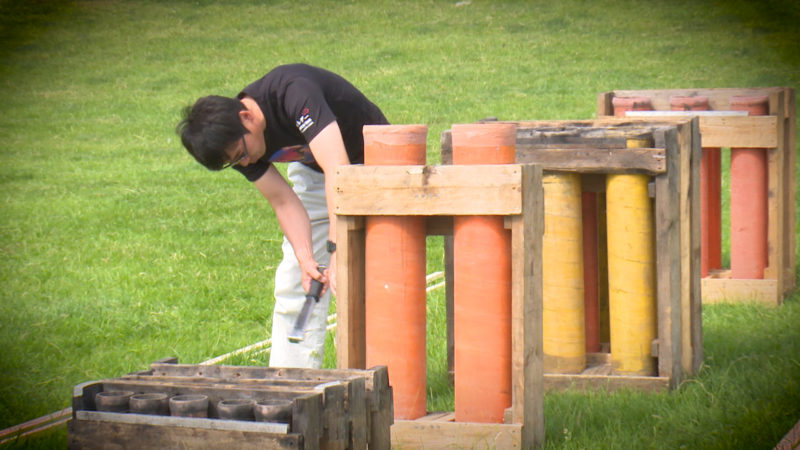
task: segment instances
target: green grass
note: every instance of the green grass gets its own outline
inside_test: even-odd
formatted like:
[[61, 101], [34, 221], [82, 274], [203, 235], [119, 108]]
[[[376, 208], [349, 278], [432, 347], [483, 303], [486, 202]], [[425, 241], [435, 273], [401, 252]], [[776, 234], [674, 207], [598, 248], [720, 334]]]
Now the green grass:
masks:
[[[596, 93], [616, 89], [642, 89], [785, 86], [800, 87], [800, 9], [796, 2], [696, 1], [502, 1], [257, 2], [241, 1], [19, 1], [1, 0], [0, 9], [0, 247], [0, 429], [66, 407], [75, 383], [136, 371], [165, 356], [177, 356], [182, 362], [196, 363], [266, 338], [272, 309], [271, 292], [281, 236], [269, 207], [237, 173], [211, 174], [190, 159], [173, 132], [182, 106], [207, 93], [230, 95], [277, 64], [301, 61], [325, 67], [346, 76], [382, 108], [391, 122], [428, 124], [428, 163], [438, 163], [439, 136], [449, 125], [493, 116], [503, 119], [580, 119], [594, 117]], [[548, 447], [766, 448], [772, 446], [800, 416], [798, 374], [800, 299], [797, 293], [781, 307], [717, 306], [704, 308], [705, 363], [698, 376], [668, 395], [556, 393], [545, 398]], [[444, 365], [443, 297], [439, 291], [429, 298], [429, 409], [452, 409], [452, 395]], [[27, 442], [30, 447], [64, 446], [64, 429]], [[429, 271], [441, 269], [441, 245], [437, 237], [429, 239]], [[265, 363], [265, 355], [244, 355], [232, 363]], [[331, 340], [324, 364], [334, 366]]]

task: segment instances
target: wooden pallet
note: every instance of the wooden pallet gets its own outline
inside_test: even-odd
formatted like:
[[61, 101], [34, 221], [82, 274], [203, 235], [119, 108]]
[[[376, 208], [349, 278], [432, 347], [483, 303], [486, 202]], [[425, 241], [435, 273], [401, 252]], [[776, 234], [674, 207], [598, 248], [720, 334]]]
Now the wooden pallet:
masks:
[[778, 305], [796, 288], [795, 233], [795, 161], [796, 157], [795, 140], [795, 97], [793, 89], [785, 87], [734, 89], [619, 90], [600, 93], [597, 97], [597, 113], [600, 118], [613, 115], [612, 101], [616, 97], [650, 97], [654, 111], [670, 111], [670, 96], [707, 96], [711, 110], [718, 111], [730, 110], [730, 96], [767, 96], [769, 101], [769, 115], [736, 117], [724, 116], [699, 116], [699, 122], [702, 145], [706, 147], [766, 148], [768, 161], [768, 260], [763, 279], [752, 280], [732, 279], [729, 270], [719, 270], [702, 279], [702, 300], [706, 303], [714, 303], [722, 301], [755, 301], [771, 305]]
[[505, 424], [486, 424], [455, 422], [450, 414], [438, 414], [411, 421], [397, 420], [392, 427], [392, 444], [398, 448], [443, 447], [457, 448], [484, 445], [491, 448], [533, 448], [544, 443], [544, 423], [542, 414], [541, 265], [541, 242], [543, 230], [541, 168], [534, 165], [495, 165], [491, 166], [346, 166], [338, 169], [333, 207], [337, 217], [337, 358], [339, 368], [362, 368], [365, 364], [365, 240], [364, 217], [378, 215], [425, 216], [429, 234], [452, 234], [452, 215], [504, 215], [512, 236], [512, 401]]
[[[390, 448], [390, 427], [393, 421], [392, 397], [385, 366], [369, 370], [321, 370], [234, 366], [213, 366], [154, 363], [149, 370], [116, 378], [84, 383], [75, 387], [73, 398], [73, 416], [68, 425], [69, 448], [105, 448], [112, 443], [128, 448], [229, 448], [358, 449], [372, 448], [381, 449]], [[137, 393], [160, 392], [171, 396], [181, 394], [203, 394], [209, 397], [209, 418], [196, 418], [101, 412], [96, 410], [94, 399], [96, 393], [110, 390], [129, 390]], [[219, 419], [216, 406], [221, 399], [251, 398], [256, 401], [281, 399], [293, 402], [291, 423], [270, 423]]]
[[[702, 334], [699, 266], [699, 199], [697, 191], [700, 150], [699, 131], [697, 118], [668, 118], [663, 120], [602, 118], [588, 121], [518, 121], [516, 159], [518, 163], [536, 163], [548, 171], [576, 172], [581, 174], [583, 191], [603, 193], [605, 173], [643, 173], [652, 175], [656, 226], [656, 250], [658, 339], [653, 343], [652, 353], [658, 360], [658, 376], [634, 376], [613, 374], [603, 355], [587, 355], [589, 363], [582, 374], [544, 374], [545, 389], [605, 389], [631, 388], [649, 391], [667, 390], [697, 371], [702, 361]], [[453, 160], [449, 129], [442, 134], [442, 162], [447, 163]], [[446, 278], [452, 278], [452, 245], [445, 239]], [[654, 143], [654, 148], [626, 148], [629, 139], [645, 139]], [[452, 292], [446, 284], [448, 309], [452, 309]], [[449, 355], [453, 349], [449, 341]]]

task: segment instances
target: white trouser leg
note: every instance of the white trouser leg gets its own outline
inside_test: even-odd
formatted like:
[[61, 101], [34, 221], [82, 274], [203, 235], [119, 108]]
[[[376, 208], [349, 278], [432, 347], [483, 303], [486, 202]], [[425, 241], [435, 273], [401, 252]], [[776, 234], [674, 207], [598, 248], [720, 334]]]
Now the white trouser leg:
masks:
[[[301, 285], [300, 270], [293, 249], [285, 237], [282, 246], [283, 258], [276, 271], [274, 296], [275, 300], [272, 330], [272, 347], [269, 366], [283, 367], [320, 368], [322, 363], [326, 328], [326, 321], [330, 298], [330, 291], [326, 292], [314, 306], [306, 326], [303, 340], [298, 343], [289, 343], [287, 333], [292, 329], [305, 300], [306, 294]], [[324, 175], [311, 169], [301, 163], [288, 163], [287, 176], [295, 191], [308, 213], [311, 223], [314, 258], [320, 264], [328, 264], [329, 258], [325, 245], [328, 235], [329, 225], [324, 186]]]

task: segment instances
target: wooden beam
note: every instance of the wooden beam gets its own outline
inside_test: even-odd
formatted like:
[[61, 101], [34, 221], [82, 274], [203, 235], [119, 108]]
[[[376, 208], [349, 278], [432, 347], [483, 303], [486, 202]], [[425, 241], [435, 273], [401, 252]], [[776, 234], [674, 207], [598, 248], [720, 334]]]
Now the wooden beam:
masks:
[[637, 376], [629, 375], [622, 376], [606, 375], [592, 375], [544, 374], [544, 385], [545, 391], [562, 391], [567, 390], [590, 391], [595, 391], [599, 390], [611, 392], [622, 389], [631, 389], [649, 392], [665, 392], [669, 390], [670, 381], [668, 377]]
[[[706, 96], [709, 100], [710, 109], [715, 110], [730, 110], [730, 96], [739, 96], [769, 95], [770, 93], [784, 88], [777, 87], [773, 88], [723, 88], [701, 89], [675, 89], [653, 90], [617, 90], [607, 93], [610, 98], [608, 99], [609, 105], [612, 97], [625, 97], [642, 96], [650, 98], [654, 110], [671, 110], [670, 99], [673, 96], [689, 97], [694, 96]], [[609, 115], [613, 114], [613, 108], [610, 114], [605, 115]]]
[[334, 201], [334, 210], [337, 215], [351, 215], [356, 216], [377, 215], [512, 215], [521, 213], [520, 169], [518, 165], [413, 166], [367, 166], [351, 165], [337, 168], [337, 189]]
[[759, 279], [755, 280], [743, 279], [717, 278], [704, 278], [701, 280], [702, 290], [702, 302], [705, 304], [711, 304], [723, 302], [754, 302], [771, 306], [778, 306], [781, 301], [781, 297], [778, 291], [777, 279]]
[[680, 183], [676, 133], [670, 129], [669, 133], [662, 131], [656, 132], [656, 142], [668, 148], [668, 168], [666, 173], [655, 178], [655, 198], [656, 280], [657, 332], [659, 342], [658, 351], [658, 374], [663, 377], [674, 378], [680, 374], [681, 349], [680, 340], [681, 303], [680, 230]]
[[530, 448], [521, 446], [522, 424], [486, 424], [430, 420], [423, 419], [413, 421], [399, 420], [391, 428], [393, 448], [464, 448], [511, 449]]
[[517, 145], [516, 159], [517, 163], [534, 163], [541, 164], [548, 170], [558, 170], [583, 173], [645, 173], [656, 174], [665, 172], [665, 153], [663, 148], [636, 148], [614, 149], [588, 148], [542, 148], [533, 146]]
[[522, 448], [537, 448], [544, 445], [544, 424], [542, 380], [543, 373], [542, 346], [542, 239], [544, 231], [544, 198], [542, 184], [542, 169], [538, 166], [522, 166], [523, 215], [512, 216], [511, 222], [512, 236], [512, 384], [512, 421], [523, 425], [521, 440]]
[[745, 116], [743, 117], [700, 117], [700, 131], [703, 147], [728, 147], [751, 148], [773, 148], [778, 145], [777, 122], [777, 116]]
[[339, 332], [336, 333], [337, 349], [337, 367], [342, 368], [364, 369], [366, 365], [365, 330], [365, 234], [363, 217], [345, 216], [337, 216], [337, 250], [335, 254], [338, 269], [337, 274], [337, 319]]

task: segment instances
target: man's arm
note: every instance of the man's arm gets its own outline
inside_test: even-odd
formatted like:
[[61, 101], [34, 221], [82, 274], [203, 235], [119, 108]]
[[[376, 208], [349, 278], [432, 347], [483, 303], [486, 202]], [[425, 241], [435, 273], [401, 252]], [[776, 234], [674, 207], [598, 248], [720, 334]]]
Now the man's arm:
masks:
[[279, 224], [284, 234], [292, 246], [300, 268], [303, 289], [308, 293], [311, 277], [324, 282], [322, 275], [317, 269], [317, 264], [313, 256], [310, 221], [307, 213], [300, 200], [283, 177], [275, 168], [271, 167], [266, 173], [253, 183], [263, 196], [270, 204], [275, 213]]
[[[322, 169], [325, 175], [325, 191], [328, 204], [329, 228], [329, 240], [336, 243], [336, 219], [332, 202], [335, 190], [335, 184], [336, 168], [350, 163], [338, 124], [336, 120], [328, 125], [309, 142], [310, 149], [317, 163]], [[336, 260], [335, 255], [331, 255], [329, 266], [328, 276], [332, 292], [336, 294]]]

